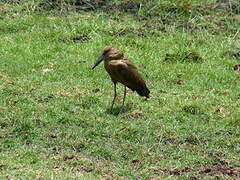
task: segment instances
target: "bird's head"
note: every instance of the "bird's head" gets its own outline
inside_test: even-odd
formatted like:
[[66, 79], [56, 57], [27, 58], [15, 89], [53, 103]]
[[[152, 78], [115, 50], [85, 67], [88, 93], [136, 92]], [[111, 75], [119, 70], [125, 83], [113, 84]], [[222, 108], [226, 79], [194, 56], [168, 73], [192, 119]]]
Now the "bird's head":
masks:
[[124, 56], [122, 52], [117, 49], [112, 47], [113, 46], [108, 46], [104, 48], [102, 54], [96, 61], [93, 67], [91, 68], [93, 69], [100, 64], [103, 60], [107, 60], [107, 61], [111, 60], [115, 60], [123, 58], [123, 56]]

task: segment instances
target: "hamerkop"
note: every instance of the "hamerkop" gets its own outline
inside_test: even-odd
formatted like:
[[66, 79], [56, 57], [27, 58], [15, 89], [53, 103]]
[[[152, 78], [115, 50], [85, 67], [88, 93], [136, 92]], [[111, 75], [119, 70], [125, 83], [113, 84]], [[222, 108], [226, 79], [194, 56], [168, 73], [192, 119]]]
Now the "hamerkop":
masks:
[[136, 91], [140, 96], [144, 96], [149, 99], [149, 95], [150, 91], [146, 86], [145, 82], [138, 71], [136, 67], [126, 58], [125, 58], [123, 53], [117, 49], [110, 46], [108, 46], [103, 49], [103, 53], [102, 54], [97, 60], [92, 68], [93, 69], [97, 66], [104, 60], [104, 65], [106, 70], [110, 76], [114, 85], [114, 97], [112, 103], [110, 112], [111, 111], [112, 111], [116, 96], [116, 85], [118, 82], [124, 85], [124, 95], [121, 110], [123, 108], [126, 95], [126, 87], [127, 87], [133, 91]]

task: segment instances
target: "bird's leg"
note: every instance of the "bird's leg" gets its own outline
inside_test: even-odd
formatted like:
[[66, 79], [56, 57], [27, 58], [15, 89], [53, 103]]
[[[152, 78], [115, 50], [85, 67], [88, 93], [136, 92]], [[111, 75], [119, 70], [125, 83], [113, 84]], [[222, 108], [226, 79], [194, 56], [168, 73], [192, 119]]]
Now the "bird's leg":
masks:
[[123, 98], [122, 105], [120, 112], [122, 112], [124, 105], [126, 94], [126, 86], [124, 86], [124, 94]]
[[114, 83], [114, 96], [111, 107], [110, 111], [112, 112], [114, 103], [116, 98], [116, 83]]

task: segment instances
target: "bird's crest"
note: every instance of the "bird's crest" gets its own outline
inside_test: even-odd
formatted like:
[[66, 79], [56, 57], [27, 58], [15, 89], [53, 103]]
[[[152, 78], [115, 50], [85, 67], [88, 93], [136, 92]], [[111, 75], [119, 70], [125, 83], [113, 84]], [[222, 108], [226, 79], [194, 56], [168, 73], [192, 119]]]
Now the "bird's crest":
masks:
[[111, 46], [106, 46], [103, 50], [103, 54], [105, 54], [111, 50], [112, 49], [114, 48]]
[[104, 48], [103, 51], [102, 55], [106, 58], [105, 59], [109, 60], [116, 59], [116, 60], [119, 59], [123, 58], [124, 54], [119, 50], [115, 48], [112, 47], [112, 46], [108, 46]]

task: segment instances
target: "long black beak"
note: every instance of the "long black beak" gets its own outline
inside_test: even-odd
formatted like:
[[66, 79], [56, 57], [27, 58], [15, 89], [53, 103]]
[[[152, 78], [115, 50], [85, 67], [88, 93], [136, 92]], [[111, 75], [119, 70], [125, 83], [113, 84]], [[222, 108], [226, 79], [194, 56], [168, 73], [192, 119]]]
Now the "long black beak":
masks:
[[97, 66], [104, 60], [104, 56], [103, 55], [99, 57], [96, 61], [93, 67], [91, 68], [93, 69]]

